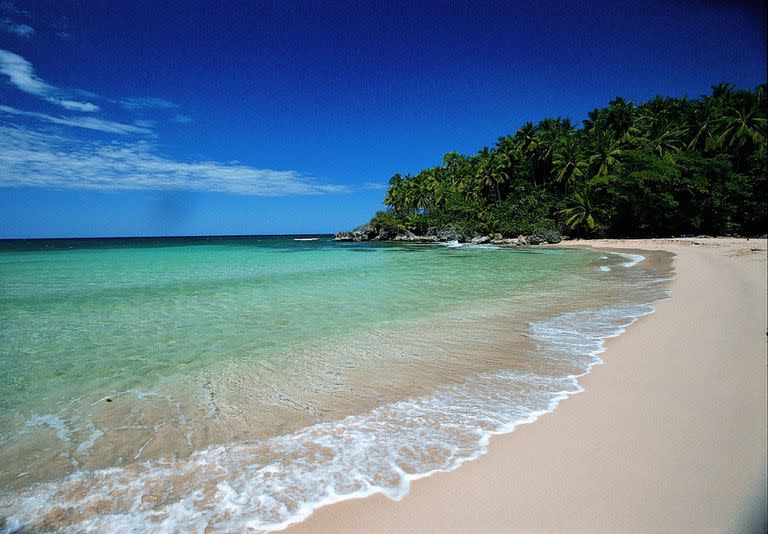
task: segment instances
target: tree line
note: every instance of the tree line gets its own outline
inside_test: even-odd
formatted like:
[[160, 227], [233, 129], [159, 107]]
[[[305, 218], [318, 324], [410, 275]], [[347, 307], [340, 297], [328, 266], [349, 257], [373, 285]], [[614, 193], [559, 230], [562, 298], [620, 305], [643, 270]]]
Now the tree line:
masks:
[[512, 135], [500, 137], [492, 147], [485, 147], [472, 156], [451, 151], [443, 156], [441, 164], [412, 175], [393, 175], [384, 202], [388, 209], [377, 213], [370, 223], [391, 233], [410, 231], [422, 235], [430, 228], [454, 227], [466, 235], [501, 233], [508, 236], [554, 230], [570, 235], [620, 237], [659, 236], [694, 234], [725, 235], [754, 235], [766, 233], [768, 207], [766, 129], [766, 84], [751, 90], [737, 90], [729, 83], [714, 85], [710, 94], [695, 99], [659, 97], [639, 104], [620, 97], [592, 111], [578, 125], [565, 118], [547, 118], [535, 124], [527, 122]]

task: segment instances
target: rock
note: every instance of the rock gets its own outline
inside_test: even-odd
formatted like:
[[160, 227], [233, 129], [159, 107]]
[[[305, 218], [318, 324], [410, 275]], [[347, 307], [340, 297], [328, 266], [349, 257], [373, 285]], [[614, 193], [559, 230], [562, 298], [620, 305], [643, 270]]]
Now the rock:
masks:
[[551, 244], [555, 244], [561, 242], [562, 238], [556, 231], [552, 230], [548, 230], [542, 234], [547, 243]]
[[539, 235], [530, 235], [525, 238], [526, 243], [529, 245], [538, 245], [543, 243], [547, 241], [541, 236]]
[[495, 233], [490, 236], [491, 240], [495, 241], [499, 241], [503, 239], [503, 235], [500, 233]]
[[352, 233], [347, 231], [343, 231], [334, 235], [334, 241], [354, 241], [354, 237]]
[[402, 234], [399, 234], [394, 237], [395, 242], [396, 241], [413, 241], [416, 236], [412, 232], [408, 231], [407, 231]]
[[457, 232], [455, 228], [450, 227], [439, 230], [436, 235], [439, 241], [463, 241], [463, 236]]
[[396, 236], [396, 232], [390, 228], [380, 228], [378, 232], [377, 239], [382, 241], [387, 240], [391, 240]]
[[366, 239], [370, 239], [376, 236], [377, 234], [376, 228], [372, 224], [366, 223], [353, 230], [352, 234], [358, 234], [365, 235]]

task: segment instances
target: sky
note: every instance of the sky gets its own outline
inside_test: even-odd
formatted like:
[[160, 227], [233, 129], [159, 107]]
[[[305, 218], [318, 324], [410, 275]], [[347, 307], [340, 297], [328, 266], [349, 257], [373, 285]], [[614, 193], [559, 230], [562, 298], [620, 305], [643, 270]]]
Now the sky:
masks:
[[358, 226], [381, 208], [387, 182], [394, 173], [413, 173], [436, 164], [452, 149], [469, 155], [527, 122], [561, 116], [580, 122], [588, 111], [620, 95], [638, 102], [661, 95], [697, 97], [722, 80], [748, 89], [766, 81], [766, 13], [762, 2], [668, 1], [488, 2], [305, 2], [40, 1], [0, 0], [0, 238], [101, 236], [329, 233]]

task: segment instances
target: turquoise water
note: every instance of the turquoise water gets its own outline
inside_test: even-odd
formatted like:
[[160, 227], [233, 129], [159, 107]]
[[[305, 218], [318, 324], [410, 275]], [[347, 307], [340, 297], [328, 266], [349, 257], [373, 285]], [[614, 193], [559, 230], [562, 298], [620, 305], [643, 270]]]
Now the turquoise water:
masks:
[[[11, 493], [0, 493], [0, 516], [32, 507], [20, 524], [46, 530], [45, 511], [34, 507], [41, 497], [79, 510], [84, 505], [69, 494], [87, 472], [94, 493], [116, 496], [162, 484], [152, 478], [161, 471], [169, 482], [160, 505], [137, 498], [119, 509], [125, 521], [155, 520], [158, 512], [171, 530], [180, 519], [172, 511], [186, 501], [200, 528], [227, 531], [293, 522], [330, 495], [381, 491], [395, 498], [407, 490], [409, 476], [453, 467], [482, 451], [488, 432], [502, 431], [552, 406], [564, 391], [577, 391], [576, 377], [590, 368], [603, 339], [646, 312], [642, 305], [659, 297], [668, 266], [605, 253], [547, 247], [507, 250], [486, 247], [335, 243], [325, 236], [309, 242], [287, 237], [0, 242], [0, 481]], [[77, 530], [109, 530], [119, 525], [99, 508], [79, 524], [68, 518], [61, 528]], [[225, 485], [249, 504], [223, 518], [217, 515]], [[396, 430], [411, 412], [416, 421], [440, 419], [441, 423]], [[188, 497], [215, 483], [216, 492], [190, 504]], [[359, 443], [379, 443], [376, 451], [358, 449]], [[173, 477], [184, 472], [183, 483]]]
[[96, 388], [106, 394], [158, 381], [172, 374], [194, 373], [234, 361], [262, 358], [272, 352], [334, 336], [390, 327], [467, 302], [515, 290], [585, 262], [588, 254], [554, 251], [491, 255], [487, 250], [460, 251], [439, 247], [343, 246], [324, 239], [302, 243], [289, 238], [185, 240], [163, 247], [163, 241], [130, 243], [102, 240], [87, 243], [87, 248], [46, 249], [39, 243], [0, 252], [0, 359], [0, 411], [7, 413], [41, 405], [40, 397], [58, 401]]

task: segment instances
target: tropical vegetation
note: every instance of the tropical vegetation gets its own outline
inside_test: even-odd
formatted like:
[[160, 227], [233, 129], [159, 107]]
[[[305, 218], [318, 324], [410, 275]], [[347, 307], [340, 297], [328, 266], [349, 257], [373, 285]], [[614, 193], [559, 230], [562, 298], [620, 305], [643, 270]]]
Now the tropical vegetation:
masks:
[[441, 164], [412, 175], [396, 174], [391, 178], [384, 202], [388, 209], [378, 212], [370, 223], [388, 233], [409, 231], [422, 235], [432, 228], [454, 227], [465, 235], [500, 233], [507, 236], [553, 230], [572, 235], [637, 236], [764, 234], [768, 228], [768, 206], [766, 120], [768, 102], [765, 83], [752, 90], [738, 90], [725, 82], [712, 87], [711, 93], [697, 98], [658, 97], [640, 104], [620, 97], [589, 113], [578, 125], [565, 118], [547, 118], [535, 124], [527, 122], [513, 134], [500, 137], [492, 147], [485, 147], [471, 156], [452, 151], [444, 155]]

